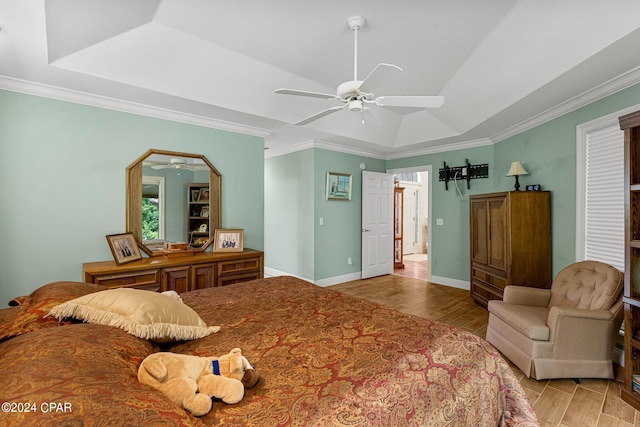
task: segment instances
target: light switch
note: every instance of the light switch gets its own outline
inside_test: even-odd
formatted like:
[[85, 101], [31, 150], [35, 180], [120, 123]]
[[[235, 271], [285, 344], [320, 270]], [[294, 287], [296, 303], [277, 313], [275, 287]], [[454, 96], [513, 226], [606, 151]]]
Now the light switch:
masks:
[[436, 225], [441, 226], [443, 225], [443, 218], [437, 218], [436, 221]]
[[323, 225], [324, 224], [324, 220], [323, 218], [319, 218], [319, 225]]

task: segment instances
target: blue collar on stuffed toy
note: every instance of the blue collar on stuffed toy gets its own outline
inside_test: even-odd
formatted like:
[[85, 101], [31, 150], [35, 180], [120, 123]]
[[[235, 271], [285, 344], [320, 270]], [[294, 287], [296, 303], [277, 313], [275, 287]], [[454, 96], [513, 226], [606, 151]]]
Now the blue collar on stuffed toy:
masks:
[[218, 360], [212, 360], [212, 364], [213, 372], [214, 375], [220, 375], [220, 366]]

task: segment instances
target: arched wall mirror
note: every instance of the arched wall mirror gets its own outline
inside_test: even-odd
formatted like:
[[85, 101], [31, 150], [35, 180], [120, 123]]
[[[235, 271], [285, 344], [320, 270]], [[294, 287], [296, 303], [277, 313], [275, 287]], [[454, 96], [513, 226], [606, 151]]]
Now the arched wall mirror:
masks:
[[127, 232], [132, 233], [141, 249], [149, 255], [163, 254], [164, 242], [186, 242], [189, 249], [204, 251], [213, 241], [214, 230], [221, 227], [221, 175], [204, 155], [151, 149], [127, 167]]

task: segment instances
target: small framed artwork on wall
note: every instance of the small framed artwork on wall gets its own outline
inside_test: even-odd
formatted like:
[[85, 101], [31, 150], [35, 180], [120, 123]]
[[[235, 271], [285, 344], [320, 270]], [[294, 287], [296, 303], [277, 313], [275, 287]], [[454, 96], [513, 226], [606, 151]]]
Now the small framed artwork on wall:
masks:
[[351, 200], [352, 179], [352, 175], [348, 174], [332, 172], [327, 172], [326, 189], [326, 200]]
[[122, 234], [107, 235], [106, 238], [117, 265], [119, 265], [138, 260], [142, 258], [134, 237], [132, 233], [120, 233]]

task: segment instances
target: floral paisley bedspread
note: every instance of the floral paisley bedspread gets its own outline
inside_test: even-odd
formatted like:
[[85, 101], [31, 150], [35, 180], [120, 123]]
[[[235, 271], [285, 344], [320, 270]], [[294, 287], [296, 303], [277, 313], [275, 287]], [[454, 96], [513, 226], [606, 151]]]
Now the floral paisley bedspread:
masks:
[[202, 339], [171, 344], [161, 350], [200, 355], [221, 355], [238, 346], [262, 377], [256, 387], [247, 390], [242, 402], [230, 406], [215, 400], [212, 411], [200, 419], [190, 415], [155, 390], [136, 381], [137, 367], [146, 356], [162, 348], [112, 327], [69, 322], [56, 325], [41, 317], [53, 305], [84, 292], [96, 292], [90, 285], [66, 282], [47, 285], [27, 298], [13, 324], [0, 327], [0, 391], [1, 403], [0, 426], [201, 426], [216, 425], [241, 426], [382, 426], [538, 426], [535, 415], [521, 386], [497, 351], [482, 339], [453, 327], [399, 312], [291, 277], [277, 277], [184, 293], [182, 297], [209, 325], [221, 325], [222, 331]]
[[226, 353], [232, 347], [241, 347], [244, 354], [259, 372], [261, 379], [255, 388], [247, 390], [243, 401], [233, 406], [216, 402], [212, 411], [202, 419], [207, 425], [288, 426], [538, 426], [532, 407], [521, 386], [497, 351], [485, 341], [465, 331], [426, 319], [412, 316], [337, 292], [324, 289], [292, 277], [278, 277], [243, 283], [222, 288], [198, 290], [181, 296], [208, 324], [221, 325], [222, 331], [202, 339], [174, 345], [170, 351], [202, 355]]

